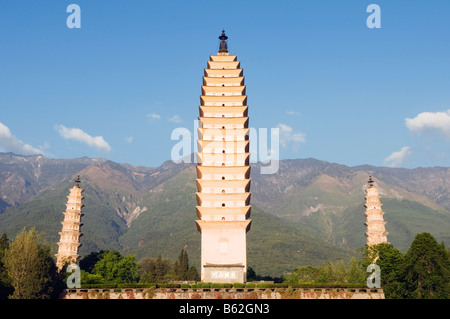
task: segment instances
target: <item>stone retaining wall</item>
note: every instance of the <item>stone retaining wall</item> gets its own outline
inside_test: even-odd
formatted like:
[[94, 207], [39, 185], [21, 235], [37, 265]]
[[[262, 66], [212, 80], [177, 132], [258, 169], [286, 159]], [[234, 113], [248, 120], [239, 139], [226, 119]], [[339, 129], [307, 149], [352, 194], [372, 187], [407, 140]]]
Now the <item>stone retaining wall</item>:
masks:
[[382, 289], [338, 288], [269, 288], [265, 289], [255, 288], [244, 288], [240, 289], [234, 288], [211, 288], [207, 289], [177, 288], [157, 288], [135, 288], [101, 289], [68, 289], [64, 291], [62, 298], [67, 299], [384, 299], [384, 293]]

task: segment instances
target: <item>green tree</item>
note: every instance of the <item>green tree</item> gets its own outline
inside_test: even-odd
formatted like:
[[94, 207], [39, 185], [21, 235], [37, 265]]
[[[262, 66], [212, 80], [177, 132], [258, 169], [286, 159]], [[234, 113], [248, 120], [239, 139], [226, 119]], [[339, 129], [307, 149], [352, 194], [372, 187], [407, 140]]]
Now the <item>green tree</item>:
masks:
[[175, 274], [173, 270], [174, 264], [173, 260], [168, 258], [163, 258], [159, 254], [158, 258], [150, 257], [145, 257], [139, 261], [140, 269], [139, 271], [140, 275], [140, 283], [163, 283], [175, 278]]
[[200, 281], [200, 276], [198, 271], [196, 267], [194, 266], [190, 266], [188, 272], [187, 270], [186, 279], [188, 281]]
[[86, 284], [104, 284], [105, 282], [104, 278], [101, 275], [97, 274], [92, 274], [83, 270], [81, 270], [81, 283]]
[[407, 294], [406, 297], [416, 299], [435, 299], [448, 298], [449, 294], [448, 287], [449, 287], [450, 265], [448, 254], [443, 244], [438, 244], [434, 237], [428, 233], [421, 233], [416, 236], [404, 257], [404, 277]]
[[329, 262], [321, 267], [319, 269], [319, 274], [316, 280], [318, 283], [329, 284], [341, 284], [347, 282], [347, 272], [344, 261], [340, 260], [335, 263]]
[[176, 280], [191, 281], [199, 281], [200, 277], [197, 270], [195, 266], [190, 266], [189, 263], [189, 258], [186, 249], [182, 249], [178, 258], [174, 265], [174, 270], [175, 278]]
[[365, 284], [366, 282], [367, 274], [361, 260], [357, 260], [356, 258], [352, 257], [349, 263], [349, 267], [347, 277], [348, 283], [353, 284]]
[[304, 284], [364, 284], [367, 276], [362, 261], [357, 260], [356, 258], [352, 258], [347, 266], [343, 260], [336, 261], [335, 263], [329, 262], [319, 267], [307, 266], [296, 268], [284, 282], [285, 282], [291, 285]]
[[291, 274], [287, 280], [287, 283], [291, 285], [304, 284], [308, 284], [317, 282], [317, 280], [320, 274], [320, 270], [318, 268], [311, 266], [303, 266], [305, 267], [300, 267], [295, 269]]
[[380, 267], [381, 283], [381, 287], [385, 293], [385, 297], [389, 299], [394, 299], [403, 298], [405, 290], [403, 275], [404, 263], [404, 257], [402, 253], [391, 244], [385, 243], [382, 243], [365, 248], [364, 254], [365, 260], [364, 264], [365, 268], [371, 263], [375, 263]]
[[144, 283], [156, 283], [156, 280], [154, 274], [155, 272], [156, 258], [146, 257], [139, 261], [140, 269], [139, 267], [139, 272], [140, 278], [139, 282]]
[[248, 267], [246, 276], [247, 282], [260, 281], [272, 281], [275, 283], [279, 283], [283, 282], [283, 279], [280, 277], [273, 277], [266, 275], [258, 275], [252, 267]]
[[336, 262], [335, 267], [334, 274], [334, 278], [333, 278], [336, 283], [346, 283], [348, 282], [346, 265], [345, 264], [344, 260], [340, 260]]
[[154, 275], [154, 271], [150, 271], [143, 273], [140, 277], [139, 283], [155, 283], [157, 282], [155, 277]]
[[252, 267], [248, 267], [247, 270], [247, 281], [252, 281], [256, 280], [256, 273]]
[[9, 295], [13, 293], [13, 288], [10, 283], [10, 281], [3, 263], [5, 251], [7, 250], [9, 246], [8, 239], [6, 233], [3, 233], [1, 237], [0, 238], [0, 299], [6, 299]]
[[154, 275], [155, 281], [158, 283], [162, 283], [167, 281], [165, 277], [168, 272], [169, 268], [167, 264], [167, 263], [164, 262], [161, 255], [160, 254], [157, 258], [155, 266]]
[[178, 280], [187, 280], [187, 273], [189, 269], [189, 260], [187, 252], [185, 249], [182, 249], [178, 258], [174, 266], [175, 279]]
[[7, 239], [7, 234], [5, 233], [4, 232], [0, 238], [0, 253], [3, 253], [9, 246], [8, 237]]
[[121, 256], [119, 252], [115, 251], [110, 251], [103, 253], [101, 259], [97, 262], [93, 268], [92, 273], [96, 275], [100, 275], [108, 283], [129, 283], [136, 282], [138, 278], [138, 274], [137, 271], [139, 267], [135, 261], [135, 255], [130, 255], [126, 257]]
[[56, 265], [50, 254], [50, 246], [42, 240], [42, 235], [37, 232], [33, 227], [28, 233], [24, 228], [11, 243], [4, 253], [4, 266], [12, 285], [14, 291], [11, 298], [18, 299], [46, 299], [56, 297], [61, 287], [61, 281], [58, 275]]
[[80, 269], [90, 273], [92, 272], [95, 265], [102, 257], [102, 256], [109, 251], [101, 250], [98, 252], [92, 252], [81, 259], [79, 263]]

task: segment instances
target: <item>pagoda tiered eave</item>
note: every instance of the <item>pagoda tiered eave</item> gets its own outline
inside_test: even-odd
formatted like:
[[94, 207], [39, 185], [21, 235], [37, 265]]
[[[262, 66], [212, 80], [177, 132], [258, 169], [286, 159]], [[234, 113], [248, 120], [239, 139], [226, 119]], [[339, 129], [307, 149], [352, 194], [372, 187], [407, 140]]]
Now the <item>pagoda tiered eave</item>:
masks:
[[198, 134], [199, 140], [216, 141], [241, 141], [249, 139], [249, 130], [247, 127], [241, 128], [236, 128], [224, 130], [225, 129], [213, 127], [215, 128], [208, 127], [210, 128], [198, 128]]
[[202, 128], [209, 129], [232, 129], [247, 128], [248, 124], [248, 117], [219, 118], [215, 117], [199, 117], [200, 122], [201, 120]]
[[220, 86], [218, 87], [238, 86], [243, 86], [244, 82], [244, 78], [243, 76], [222, 78], [220, 77], [210, 77], [204, 76], [203, 79], [203, 85], [206, 86], [211, 87], [215, 87]]
[[209, 106], [204, 105], [200, 106], [200, 118], [209, 117], [222, 118], [247, 117], [248, 111], [248, 106]]
[[196, 206], [197, 215], [200, 219], [205, 220], [212, 220], [211, 216], [215, 217], [219, 220], [230, 220], [230, 215], [233, 219], [235, 215], [243, 218], [244, 220], [249, 218], [251, 213], [251, 204], [243, 207], [228, 207], [225, 209], [221, 207], [212, 207]]
[[235, 153], [229, 154], [225, 153], [215, 154], [201, 153], [197, 153], [197, 164], [202, 165], [216, 167], [225, 167], [229, 166], [233, 167], [249, 166], [250, 153]]
[[221, 221], [212, 221], [196, 220], [197, 228], [199, 232], [210, 229], [213, 230], [241, 229], [246, 231], [247, 233], [250, 229], [252, 219], [246, 219], [248, 220], [240, 221], [229, 221], [225, 222]]
[[240, 96], [245, 95], [245, 92], [246, 86], [242, 85], [224, 86], [219, 85], [217, 86], [202, 86], [202, 96]]
[[245, 95], [225, 95], [221, 96], [211, 95], [201, 95], [200, 97], [200, 101], [202, 106], [245, 106], [247, 103], [247, 96]]
[[216, 62], [225, 61], [229, 62], [232, 61], [236, 61], [237, 59], [237, 55], [224, 54], [221, 54], [217, 55], [210, 55], [210, 61], [218, 61]]
[[217, 141], [199, 140], [198, 145], [199, 152], [212, 154], [215, 153], [247, 153], [249, 150], [249, 140], [233, 141]]
[[225, 184], [221, 179], [215, 180], [209, 180], [197, 179], [197, 188], [199, 192], [208, 193], [242, 193], [249, 192], [250, 188], [250, 184], [251, 180], [250, 179], [238, 180], [230, 180]]
[[232, 61], [227, 61], [221, 60], [223, 61], [212, 60], [208, 61], [207, 64], [208, 68], [206, 69], [217, 69], [221, 70], [234, 69], [240, 69], [240, 62], [235, 59]]
[[199, 179], [208, 180], [233, 180], [237, 179], [241, 180], [250, 178], [250, 166], [243, 166], [225, 167], [221, 167], [220, 171], [216, 167], [210, 166], [197, 166], [197, 174]]
[[204, 69], [204, 76], [207, 77], [225, 78], [230, 77], [240, 77], [244, 74], [242, 69]]

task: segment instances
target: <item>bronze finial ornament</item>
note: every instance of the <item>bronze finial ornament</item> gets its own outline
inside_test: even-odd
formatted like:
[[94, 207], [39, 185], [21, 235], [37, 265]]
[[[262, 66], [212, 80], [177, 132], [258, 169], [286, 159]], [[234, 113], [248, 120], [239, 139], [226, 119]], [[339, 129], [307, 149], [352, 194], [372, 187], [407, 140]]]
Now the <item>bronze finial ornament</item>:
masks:
[[228, 52], [227, 48], [227, 44], [226, 40], [229, 38], [225, 35], [225, 31], [223, 29], [222, 31], [222, 35], [218, 37], [221, 41], [220, 45], [219, 46], [219, 52]]
[[79, 186], [80, 181], [81, 183], [80, 179], [80, 175], [77, 175], [77, 179], [75, 180], [75, 184], [78, 188]]
[[370, 187], [372, 187], [374, 184], [374, 182], [371, 175], [369, 175], [369, 181], [368, 182]]

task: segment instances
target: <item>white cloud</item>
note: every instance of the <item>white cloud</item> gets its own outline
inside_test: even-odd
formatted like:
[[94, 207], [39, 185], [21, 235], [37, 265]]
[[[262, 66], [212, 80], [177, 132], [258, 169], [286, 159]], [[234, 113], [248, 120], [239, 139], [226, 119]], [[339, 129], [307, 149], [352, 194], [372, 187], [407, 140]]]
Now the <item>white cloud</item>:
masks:
[[181, 118], [177, 115], [175, 115], [168, 119], [169, 121], [174, 123], [178, 123], [182, 122]]
[[68, 139], [79, 141], [96, 148], [100, 150], [107, 151], [109, 152], [111, 149], [110, 145], [104, 140], [102, 136], [93, 137], [86, 133], [82, 130], [77, 128], [68, 128], [63, 125], [57, 125], [57, 129], [59, 133], [63, 138]]
[[294, 111], [286, 111], [286, 114], [290, 115], [294, 115], [299, 116], [301, 115], [301, 113]]
[[147, 113], [147, 117], [149, 117], [151, 119], [161, 119], [161, 116], [159, 114], [153, 113], [149, 113], [148, 115]]
[[414, 118], [406, 118], [405, 123], [408, 129], [412, 132], [419, 133], [425, 131], [432, 132], [436, 132], [442, 134], [447, 138], [450, 139], [450, 109], [444, 112], [423, 112], [419, 114]]
[[384, 160], [385, 164], [391, 167], [396, 167], [402, 163], [405, 159], [405, 158], [411, 154], [411, 149], [409, 146], [405, 146], [399, 151], [394, 152]]
[[133, 139], [133, 136], [130, 136], [125, 139], [127, 143], [132, 143]]
[[280, 143], [282, 147], [286, 147], [288, 143], [292, 142], [296, 144], [303, 143], [306, 141], [306, 135], [303, 133], [294, 133], [293, 129], [289, 126], [285, 124], [281, 123], [279, 123], [277, 127], [280, 129], [280, 133], [279, 137], [280, 139]]
[[22, 155], [45, 154], [42, 150], [35, 148], [28, 144], [23, 143], [23, 142], [15, 137], [7, 126], [0, 122], [0, 149], [4, 151], [17, 153]]

